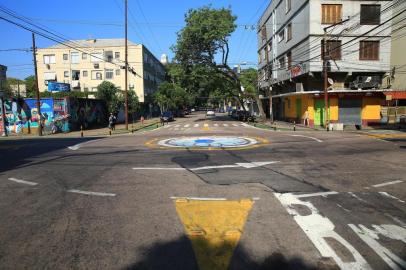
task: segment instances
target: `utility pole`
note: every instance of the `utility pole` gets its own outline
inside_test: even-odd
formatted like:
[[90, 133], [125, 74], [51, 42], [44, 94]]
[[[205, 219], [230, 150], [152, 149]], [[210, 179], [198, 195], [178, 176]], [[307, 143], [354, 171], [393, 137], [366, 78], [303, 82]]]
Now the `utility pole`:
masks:
[[128, 42], [127, 38], [128, 32], [127, 10], [128, 10], [128, 0], [125, 0], [125, 126], [127, 131], [128, 129]]
[[328, 132], [329, 118], [328, 109], [329, 107], [328, 100], [328, 80], [327, 61], [327, 28], [324, 28], [323, 45], [323, 70], [324, 98], [325, 107], [324, 116], [324, 126]]
[[42, 136], [42, 123], [40, 98], [39, 90], [38, 75], [37, 67], [36, 52], [35, 37], [34, 33], [32, 33], [33, 55], [34, 63], [35, 74], [35, 78], [36, 98], [37, 115], [38, 119], [38, 127], [37, 132], [38, 130], [38, 136]]

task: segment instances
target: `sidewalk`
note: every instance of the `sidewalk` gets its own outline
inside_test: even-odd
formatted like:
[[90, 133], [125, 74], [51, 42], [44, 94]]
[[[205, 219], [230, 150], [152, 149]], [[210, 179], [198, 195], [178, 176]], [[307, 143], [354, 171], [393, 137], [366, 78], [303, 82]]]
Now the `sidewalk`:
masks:
[[[112, 133], [112, 135], [127, 134], [132, 132], [136, 132], [142, 130], [146, 130], [155, 128], [160, 125], [160, 118], [154, 118], [145, 120], [143, 126], [140, 121], [133, 122], [135, 123], [130, 122], [128, 126], [128, 130], [125, 129], [125, 124], [117, 124], [115, 129]], [[83, 130], [83, 137], [99, 137], [110, 136], [110, 129], [107, 127], [103, 127], [97, 128], [87, 130]], [[66, 133], [48, 134], [42, 134], [44, 135], [41, 137], [58, 138], [64, 137], [68, 138], [70, 137], [74, 138], [81, 137], [81, 130], [77, 131], [74, 131]], [[0, 137], [0, 139], [18, 139], [31, 138], [38, 137], [36, 133], [30, 134], [17, 134], [13, 133], [6, 137]]]
[[249, 124], [259, 128], [269, 129], [285, 131], [294, 131], [292, 130], [301, 131], [315, 131], [319, 130], [322, 131], [325, 129], [321, 127], [319, 128], [308, 127], [302, 124], [295, 124], [290, 122], [280, 121], [274, 121], [271, 125], [270, 121], [260, 121], [262, 122], [254, 123], [249, 123]]

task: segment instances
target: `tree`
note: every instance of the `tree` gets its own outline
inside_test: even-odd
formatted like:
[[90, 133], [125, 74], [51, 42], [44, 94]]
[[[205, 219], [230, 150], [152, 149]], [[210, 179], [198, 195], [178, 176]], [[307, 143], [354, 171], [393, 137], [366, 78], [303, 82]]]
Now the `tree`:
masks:
[[255, 100], [258, 106], [261, 116], [261, 117], [265, 117], [266, 116], [263, 110], [262, 102], [259, 98], [258, 85], [258, 72], [257, 70], [253, 68], [249, 68], [241, 71], [240, 79], [241, 83], [244, 88], [244, 97], [248, 99]]
[[[135, 92], [134, 90], [128, 90], [128, 110], [131, 115], [133, 115], [139, 108], [139, 101], [138, 97]], [[125, 103], [125, 99], [124, 101], [123, 99], [123, 103]], [[123, 98], [124, 99], [124, 95]]]
[[188, 98], [188, 94], [183, 88], [178, 85], [174, 83], [164, 82], [159, 85], [158, 90], [154, 95], [154, 99], [156, 103], [160, 106], [161, 112], [169, 110], [176, 110], [184, 107], [190, 104], [190, 99]]
[[26, 86], [26, 96], [30, 98], [34, 98], [36, 95], [36, 84], [35, 77], [36, 76], [32, 75], [27, 77], [24, 79], [24, 82]]
[[105, 101], [109, 112], [112, 113], [117, 113], [120, 107], [122, 107], [123, 103], [123, 99], [122, 95], [117, 87], [112, 83], [107, 81], [104, 81], [97, 87], [96, 98], [101, 99]]
[[[235, 20], [236, 16], [232, 15], [231, 10], [226, 8], [214, 9], [208, 6], [202, 8], [189, 10], [185, 17], [186, 26], [178, 33], [177, 41], [176, 45], [172, 48], [175, 54], [175, 60], [180, 64], [186, 75], [197, 75], [193, 73], [198, 69], [203, 70], [205, 75], [209, 75], [210, 79], [206, 81], [210, 87], [207, 91], [212, 91], [220, 88], [224, 91], [229, 92], [225, 95], [231, 96], [235, 99], [242, 105], [243, 103], [243, 93], [241, 89], [241, 83], [237, 75], [230, 67], [228, 62], [229, 50], [229, 38], [231, 34], [236, 28]], [[220, 59], [218, 63], [216, 59]]]

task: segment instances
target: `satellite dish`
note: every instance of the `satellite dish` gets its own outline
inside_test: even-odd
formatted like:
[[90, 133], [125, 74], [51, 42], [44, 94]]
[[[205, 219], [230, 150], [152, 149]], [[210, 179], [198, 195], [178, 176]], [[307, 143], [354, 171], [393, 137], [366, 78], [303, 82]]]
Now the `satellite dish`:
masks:
[[328, 82], [331, 86], [332, 85], [334, 84], [334, 80], [330, 78], [328, 78]]

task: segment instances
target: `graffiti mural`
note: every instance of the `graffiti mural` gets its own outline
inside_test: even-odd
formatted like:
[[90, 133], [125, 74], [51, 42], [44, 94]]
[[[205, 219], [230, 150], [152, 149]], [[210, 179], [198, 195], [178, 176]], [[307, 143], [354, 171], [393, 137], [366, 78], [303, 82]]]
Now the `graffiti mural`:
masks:
[[107, 111], [106, 106], [104, 102], [100, 100], [76, 98], [70, 98], [69, 101], [68, 109], [70, 116], [70, 121], [72, 125], [72, 129], [78, 130], [81, 126], [85, 129], [95, 127], [99, 127], [107, 124]]
[[[5, 100], [4, 105], [5, 109], [6, 119], [5, 124], [7, 133], [21, 133], [24, 131], [24, 127], [29, 126], [29, 121], [30, 115], [28, 106], [24, 102], [23, 100]], [[0, 105], [0, 112], [2, 116], [1, 106]]]

